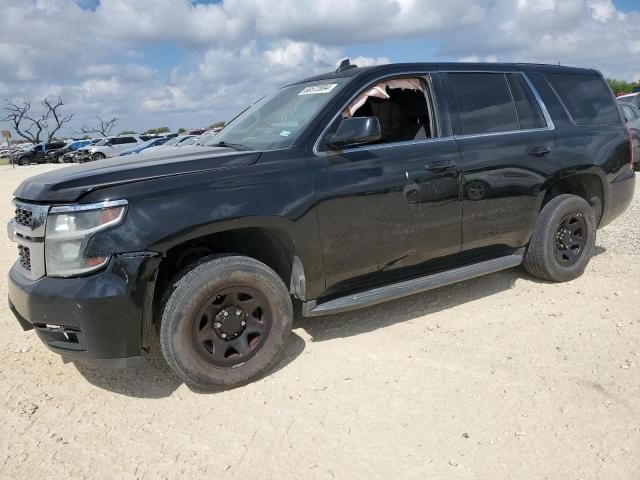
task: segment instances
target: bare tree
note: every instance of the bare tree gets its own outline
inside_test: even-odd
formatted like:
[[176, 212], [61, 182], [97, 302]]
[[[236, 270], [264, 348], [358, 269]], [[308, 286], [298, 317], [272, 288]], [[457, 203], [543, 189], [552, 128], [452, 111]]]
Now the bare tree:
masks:
[[5, 114], [2, 121], [11, 123], [13, 128], [19, 136], [33, 143], [40, 143], [40, 136], [44, 128], [46, 120], [43, 116], [37, 117], [32, 116], [31, 111], [31, 106], [30, 102], [25, 101], [21, 106], [6, 99], [4, 108]]
[[[55, 102], [45, 98], [42, 103], [44, 109], [40, 115], [32, 113], [31, 102], [25, 101], [20, 105], [6, 99], [4, 109], [5, 115], [0, 120], [5, 122], [9, 122], [18, 135], [28, 141], [35, 143], [42, 143], [42, 134], [46, 134], [47, 142], [51, 142], [55, 135], [63, 125], [67, 123], [73, 118], [73, 114], [66, 116], [62, 115], [61, 108], [65, 105], [59, 96]], [[51, 123], [52, 128], [48, 128]]]
[[51, 102], [46, 98], [43, 100], [43, 104], [46, 108], [46, 119], [51, 117], [54, 123], [53, 127], [48, 129], [48, 138], [47, 142], [51, 142], [55, 135], [63, 125], [69, 122], [73, 118], [74, 114], [71, 114], [67, 116], [63, 116], [60, 110], [64, 105], [60, 96], [58, 98], [55, 104]]
[[79, 133], [86, 134], [98, 134], [103, 137], [107, 137], [111, 135], [111, 133], [118, 123], [118, 119], [114, 117], [108, 120], [104, 119], [97, 115], [97, 123], [93, 126], [89, 126], [83, 125], [81, 128]]

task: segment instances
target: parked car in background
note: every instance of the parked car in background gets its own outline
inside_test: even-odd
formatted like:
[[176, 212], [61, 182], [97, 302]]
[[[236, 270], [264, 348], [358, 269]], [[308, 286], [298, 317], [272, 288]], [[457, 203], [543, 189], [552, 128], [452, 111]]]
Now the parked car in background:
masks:
[[41, 163], [45, 163], [46, 159], [45, 154], [58, 150], [66, 146], [66, 142], [53, 142], [49, 143], [41, 143], [27, 149], [14, 153], [11, 157], [13, 164], [25, 165]]
[[75, 141], [68, 143], [63, 147], [57, 150], [51, 150], [45, 154], [45, 158], [47, 163], [63, 163], [63, 156], [67, 153], [76, 151], [81, 148], [92, 144], [92, 140], [86, 139], [88, 140], [81, 140]]
[[200, 135], [207, 131], [207, 129], [205, 128], [198, 128], [196, 129], [192, 129], [184, 133], [187, 135]]
[[200, 135], [196, 135], [183, 141], [176, 145], [177, 147], [181, 147], [181, 148], [186, 146], [193, 145], [197, 142], [200, 137]]
[[213, 138], [217, 135], [218, 131], [213, 130], [209, 130], [199, 136], [193, 145], [200, 146], [206, 146], [209, 142], [213, 141]]
[[149, 153], [157, 151], [162, 149], [163, 150], [171, 147], [175, 147], [179, 146], [184, 142], [194, 137], [194, 135], [179, 135], [170, 139], [162, 145], [158, 146], [151, 147], [146, 150], [145, 153]]
[[626, 103], [630, 103], [640, 108], [640, 93], [630, 93], [632, 94], [627, 94], [617, 97], [617, 101], [620, 102]]
[[145, 150], [154, 146], [158, 146], [162, 145], [170, 139], [167, 137], [160, 137], [158, 138], [154, 138], [150, 139], [143, 143], [134, 147], [126, 149], [120, 152], [119, 156], [123, 156], [140, 153]]
[[640, 170], [640, 109], [634, 105], [630, 103], [619, 102], [625, 118], [627, 127], [630, 131], [633, 148], [634, 168], [636, 171]]
[[130, 136], [124, 136], [108, 137], [103, 139], [94, 145], [87, 146], [79, 149], [74, 157], [74, 161], [78, 163], [84, 163], [90, 161], [95, 161], [111, 157], [118, 156], [121, 151], [145, 143], [138, 135], [132, 135]]

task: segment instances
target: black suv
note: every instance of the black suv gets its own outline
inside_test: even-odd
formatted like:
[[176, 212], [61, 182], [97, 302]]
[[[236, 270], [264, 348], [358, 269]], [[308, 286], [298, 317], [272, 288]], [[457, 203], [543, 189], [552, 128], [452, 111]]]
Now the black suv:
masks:
[[9, 304], [23, 328], [34, 330], [53, 351], [75, 360], [118, 366], [134, 365], [149, 346], [151, 330], [157, 325], [164, 358], [183, 380], [201, 389], [242, 384], [266, 372], [282, 351], [293, 323], [292, 296], [300, 301], [306, 317], [352, 310], [523, 264], [528, 273], [549, 281], [564, 282], [581, 276], [594, 250], [596, 231], [618, 217], [631, 202], [635, 186], [629, 136], [612, 93], [601, 75], [594, 70], [523, 64], [401, 64], [360, 68], [345, 63], [336, 71], [290, 84], [255, 103], [221, 131], [212, 147], [191, 147], [115, 159], [46, 173], [26, 180], [15, 192], [16, 213], [8, 231], [18, 246], [19, 259], [10, 271]]
[[20, 151], [13, 154], [11, 159], [14, 164], [25, 165], [43, 163], [47, 163], [46, 155], [57, 150], [64, 148], [67, 144], [64, 142], [53, 142], [49, 143], [41, 143], [33, 146], [25, 150]]

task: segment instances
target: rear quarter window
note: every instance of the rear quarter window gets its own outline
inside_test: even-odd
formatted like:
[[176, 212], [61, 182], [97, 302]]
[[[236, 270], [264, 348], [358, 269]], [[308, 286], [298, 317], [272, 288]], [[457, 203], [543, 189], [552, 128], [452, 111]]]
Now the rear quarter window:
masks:
[[547, 78], [576, 124], [585, 126], [621, 123], [622, 119], [608, 86], [600, 76], [564, 74], [548, 74]]

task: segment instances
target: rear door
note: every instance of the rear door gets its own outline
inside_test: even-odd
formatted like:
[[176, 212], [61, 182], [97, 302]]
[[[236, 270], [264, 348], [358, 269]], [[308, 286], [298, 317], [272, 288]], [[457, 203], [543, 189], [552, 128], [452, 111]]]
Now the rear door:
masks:
[[447, 83], [450, 88], [450, 99], [453, 106], [452, 125], [461, 151], [463, 176], [463, 194], [462, 249], [464, 253], [493, 256], [526, 244], [537, 219], [540, 193], [545, 178], [543, 164], [552, 160], [554, 147], [553, 124], [544, 106], [537, 96], [526, 76], [519, 72], [461, 72], [447, 72]]

